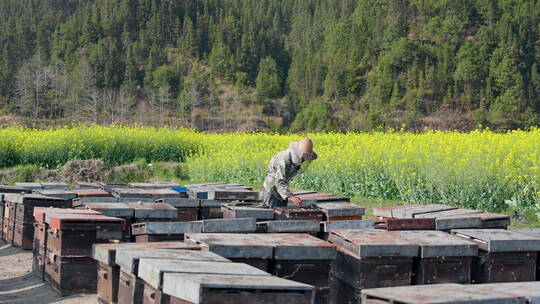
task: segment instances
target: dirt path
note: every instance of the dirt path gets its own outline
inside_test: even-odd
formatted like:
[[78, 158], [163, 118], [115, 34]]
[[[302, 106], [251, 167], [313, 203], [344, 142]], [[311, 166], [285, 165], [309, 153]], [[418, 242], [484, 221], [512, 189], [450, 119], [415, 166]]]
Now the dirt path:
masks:
[[0, 241], [0, 303], [21, 304], [25, 303], [36, 304], [54, 303], [71, 304], [93, 304], [97, 303], [97, 295], [82, 295], [78, 296], [62, 297], [55, 293], [52, 289], [33, 274], [31, 270], [32, 266], [32, 252], [28, 250], [22, 250]]

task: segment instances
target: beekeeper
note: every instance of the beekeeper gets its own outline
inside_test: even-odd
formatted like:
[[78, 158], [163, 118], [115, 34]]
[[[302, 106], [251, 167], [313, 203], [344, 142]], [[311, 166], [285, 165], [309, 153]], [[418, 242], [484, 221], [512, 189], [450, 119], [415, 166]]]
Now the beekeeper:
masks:
[[268, 168], [268, 172], [264, 182], [264, 197], [263, 206], [269, 208], [286, 206], [289, 199], [298, 207], [302, 207], [302, 201], [298, 196], [294, 196], [289, 189], [289, 183], [293, 177], [302, 172], [304, 172], [313, 160], [317, 159], [317, 155], [313, 150], [313, 142], [308, 138], [303, 138], [296, 142], [292, 142], [289, 148], [275, 155], [270, 161]]

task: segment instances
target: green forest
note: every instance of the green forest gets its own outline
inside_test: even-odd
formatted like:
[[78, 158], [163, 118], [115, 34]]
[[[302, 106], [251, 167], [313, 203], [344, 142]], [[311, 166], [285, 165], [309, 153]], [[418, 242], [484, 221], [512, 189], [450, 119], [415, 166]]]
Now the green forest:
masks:
[[187, 126], [210, 131], [360, 131], [384, 128], [405, 128], [415, 130], [426, 128], [469, 130], [480, 126], [503, 130], [540, 125], [540, 0], [167, 0], [1, 0], [0, 5], [0, 115], [49, 124], [64, 124], [72, 122], [111, 124], [134, 123]]

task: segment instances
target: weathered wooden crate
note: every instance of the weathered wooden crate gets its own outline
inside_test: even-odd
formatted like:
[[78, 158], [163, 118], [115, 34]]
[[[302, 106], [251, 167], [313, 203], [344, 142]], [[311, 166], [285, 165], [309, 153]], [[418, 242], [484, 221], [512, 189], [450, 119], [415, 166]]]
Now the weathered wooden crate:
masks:
[[134, 208], [134, 213], [133, 217], [138, 221], [146, 221], [159, 219], [168, 220], [175, 220], [178, 216], [178, 210], [170, 205], [163, 203], [127, 203], [128, 206]]
[[164, 198], [156, 200], [157, 203], [164, 203], [168, 204], [172, 206], [178, 210], [178, 215], [175, 221], [195, 221], [200, 217], [198, 217], [200, 206], [200, 200], [196, 199], [184, 198]]
[[359, 299], [361, 290], [367, 288], [401, 286], [411, 284], [413, 260], [418, 254], [419, 247], [404, 238], [396, 231], [390, 231], [374, 229], [334, 229], [330, 235], [328, 240], [339, 248], [333, 273], [336, 285], [336, 298], [353, 299]]
[[34, 190], [38, 190], [43, 189], [41, 183], [27, 182], [17, 182], [16, 181], [15, 186], [24, 188], [24, 189], [32, 191]]
[[89, 182], [84, 182], [78, 181], [74, 183], [77, 185], [77, 189], [101, 189], [102, 187], [99, 183]]
[[101, 198], [112, 197], [111, 193], [102, 189], [86, 188], [82, 189], [76, 189], [70, 190], [76, 193], [78, 198]]
[[0, 186], [0, 193], [14, 193], [18, 194], [25, 193], [31, 193], [31, 190], [28, 190], [27, 188], [19, 186], [1, 185]]
[[163, 277], [165, 273], [203, 274], [249, 275], [257, 279], [257, 276], [270, 276], [270, 274], [249, 265], [243, 263], [204, 261], [191, 261], [179, 260], [157, 259], [141, 259], [139, 263], [139, 267], [138, 276], [145, 282], [143, 301], [144, 304], [166, 304], [170, 303], [170, 299], [162, 293]]
[[427, 217], [434, 218], [437, 230], [444, 230], [474, 228], [482, 228], [487, 229], [496, 228], [500, 228], [504, 229], [510, 225], [510, 217], [507, 215], [489, 213], [477, 210], [463, 209], [455, 209], [449, 210], [416, 215], [415, 218], [423, 218]]
[[178, 192], [171, 189], [148, 189], [126, 188], [119, 188], [111, 190], [111, 194], [115, 197], [120, 198], [130, 198], [134, 199], [145, 198], [151, 198], [155, 200], [162, 198], [179, 198], [183, 196]]
[[259, 208], [251, 206], [241, 205], [237, 205], [223, 204], [221, 208], [224, 218], [254, 218], [258, 220], [274, 220], [274, 210], [266, 208]]
[[218, 219], [223, 218], [225, 217], [221, 207], [223, 203], [222, 201], [217, 200], [201, 199], [200, 202], [200, 207], [198, 217], [199, 220], [212, 219]]
[[386, 288], [378, 288], [362, 290], [362, 304], [410, 304], [423, 303], [427, 304], [444, 303], [467, 304], [523, 304], [527, 303], [524, 298], [505, 292], [497, 292], [486, 290], [482, 290], [481, 285], [440, 284], [435, 285], [409, 286]]
[[181, 242], [160, 242], [156, 243], [147, 243], [143, 244], [139, 243], [127, 243], [105, 244], [93, 244], [93, 257], [98, 263], [97, 290], [99, 302], [108, 304], [117, 303], [118, 299], [118, 287], [120, 271], [120, 267], [115, 263], [116, 255], [116, 250], [121, 249], [141, 250], [148, 249], [163, 249], [200, 250], [200, 247], [191, 245]]
[[128, 186], [126, 183], [122, 182], [117, 182], [112, 181], [108, 182], [101, 182], [99, 183], [102, 189], [105, 191], [110, 193], [111, 192], [115, 189], [126, 188], [128, 188]]
[[307, 233], [311, 235], [315, 235], [319, 233], [320, 229], [320, 222], [316, 220], [286, 220], [280, 221], [279, 219], [275, 221], [271, 221], [261, 222], [257, 223], [258, 231], [265, 233]]
[[47, 213], [45, 216], [45, 221], [48, 225], [47, 243], [46, 247], [61, 256], [90, 256], [92, 253], [92, 245], [95, 243], [105, 243], [113, 239], [117, 240], [122, 239], [125, 226], [125, 219], [109, 217], [101, 215], [77, 214], [51, 214]]
[[10, 199], [12, 203], [15, 203], [14, 208], [17, 208], [15, 218], [18, 223], [34, 223], [33, 211], [35, 207], [46, 207], [67, 208], [71, 207], [71, 200], [57, 197], [49, 197], [37, 194], [26, 194], [22, 195], [11, 195]]
[[287, 207], [279, 207], [274, 209], [274, 218], [277, 220], [313, 220], [322, 221], [324, 214], [322, 210], [316, 209], [299, 208]]
[[523, 301], [523, 303], [532, 304], [536, 304], [540, 299], [540, 282], [513, 282], [511, 283], [499, 283], [483, 284], [475, 285], [476, 289], [484, 292], [488, 291], [493, 293], [509, 295], [509, 296], [513, 295], [517, 298], [521, 298]]
[[4, 219], [3, 224], [2, 230], [3, 238], [4, 241], [9, 244], [13, 244], [14, 230], [14, 222], [13, 222], [8, 219]]
[[450, 206], [438, 204], [425, 205], [419, 204], [413, 204], [409, 205], [400, 205], [394, 206], [374, 207], [373, 210], [373, 215], [384, 218], [414, 218], [423, 215], [435, 212], [457, 209], [457, 207]]
[[97, 215], [101, 215], [101, 213], [97, 211], [80, 209], [68, 209], [45, 207], [37, 207], [33, 209], [34, 222], [34, 248], [44, 247], [46, 248], [47, 233], [48, 229], [48, 224], [45, 222], [46, 214], [49, 214], [49, 219], [52, 214], [82, 214]]
[[[513, 231], [531, 236], [533, 237], [540, 238], [540, 228], [531, 228], [529, 229], [514, 229]], [[536, 278], [537, 281], [540, 281], [540, 251], [537, 256]]]
[[47, 250], [47, 260], [45, 266], [45, 279], [57, 293], [63, 296], [78, 294], [90, 294], [96, 292], [97, 282], [97, 262], [90, 257], [76, 256], [62, 256], [57, 254], [51, 250]]
[[189, 233], [185, 235], [185, 241], [191, 244], [203, 246], [209, 250], [232, 261], [244, 263], [251, 265], [264, 271], [269, 271], [269, 264], [273, 257], [274, 246], [257, 237], [259, 234], [242, 234], [220, 233]]
[[73, 200], [73, 199], [77, 198], [77, 194], [73, 191], [60, 189], [43, 189], [45, 190], [41, 190], [37, 191], [37, 193], [45, 196], [52, 197], [56, 197], [60, 198]]
[[[165, 273], [163, 280], [163, 292], [171, 297], [171, 304], [203, 303], [208, 304], [250, 304], [254, 303], [263, 304], [279, 303], [302, 304], [309, 304], [313, 303], [313, 287], [308, 285], [284, 279], [271, 276], [226, 275], [218, 274], [195, 274]], [[183, 286], [191, 286], [187, 289]]]
[[50, 190], [64, 190], [68, 188], [68, 187], [67, 183], [59, 182], [42, 182], [41, 185], [43, 189]]
[[[435, 230], [436, 225], [435, 224], [435, 219], [431, 218], [403, 218], [405, 219], [397, 218], [384, 218], [382, 221], [377, 223], [376, 228], [381, 228], [385, 229], [389, 231], [406, 230]], [[382, 227], [378, 226], [382, 223]]]
[[45, 265], [47, 258], [47, 252], [45, 247], [34, 247], [33, 250], [33, 255], [32, 270], [36, 276], [42, 280], [43, 282], [44, 278], [45, 270]]
[[143, 299], [144, 285], [144, 281], [138, 277], [139, 262], [141, 258], [170, 259], [175, 259], [191, 261], [219, 261], [224, 262], [228, 260], [211, 252], [205, 251], [182, 250], [166, 249], [152, 249], [120, 249], [116, 251], [116, 257], [115, 262], [120, 268], [120, 276], [118, 290], [118, 304], [142, 303]]
[[413, 264], [412, 283], [415, 285], [432, 284], [449, 283], [456, 283], [469, 284], [471, 280], [471, 265], [473, 258], [478, 254], [478, 244], [451, 235], [441, 231], [400, 231], [399, 234], [405, 239], [419, 246], [419, 251], [418, 256], [414, 258]]
[[34, 228], [33, 223], [15, 223], [14, 227], [13, 238], [13, 245], [21, 248], [22, 249], [29, 250], [33, 248]]
[[477, 283], [514, 282], [534, 281], [536, 276], [536, 269], [538, 253], [540, 250], [540, 238], [523, 234], [509, 230], [499, 229], [459, 229], [452, 230], [452, 234], [477, 243], [480, 249], [478, 256], [473, 259], [472, 272], [472, 282]]
[[227, 219], [217, 219], [203, 220], [199, 222], [202, 224], [202, 233], [248, 233], [256, 232], [257, 228], [256, 218], [229, 218]]
[[307, 191], [302, 191], [294, 192], [293, 190], [293, 195], [300, 197], [303, 202], [311, 202], [305, 205], [307, 206], [316, 203], [339, 202], [343, 202], [347, 203], [350, 202], [350, 198], [345, 197], [327, 193]]
[[325, 202], [321, 203], [318, 202], [313, 205], [324, 213], [324, 217], [323, 220], [328, 221], [354, 220], [361, 220], [363, 215], [365, 215], [365, 208], [352, 203], [344, 202]]
[[132, 225], [132, 234], [135, 238], [137, 242], [165, 241], [172, 240], [180, 241], [184, 239], [184, 233], [202, 232], [202, 222], [147, 222], [145, 223], [137, 223]]
[[97, 211], [107, 216], [126, 218], [134, 218], [134, 208], [125, 203], [115, 202], [94, 202], [92, 203], [88, 203], [85, 205], [87, 209]]
[[306, 234], [298, 233], [266, 233], [257, 235], [264, 243], [272, 244], [274, 247], [273, 260], [269, 272], [277, 276], [312, 285], [316, 287], [316, 299], [317, 303], [324, 303], [318, 299], [327, 299], [328, 290], [330, 286], [330, 273], [332, 265], [336, 258], [336, 246]]
[[179, 184], [171, 182], [156, 182], [152, 183], [128, 183], [129, 188], [146, 189], [150, 189], [148, 190], [157, 189], [168, 189], [179, 186]]
[[337, 229], [366, 229], [375, 228], [375, 221], [371, 220], [346, 220], [342, 221], [321, 222], [320, 227], [319, 239], [328, 240], [328, 237], [331, 231]]
[[117, 203], [120, 201], [116, 198], [111, 196], [109, 197], [80, 197], [73, 199], [72, 206], [74, 208], [80, 209], [84, 209], [86, 204], [91, 203]]

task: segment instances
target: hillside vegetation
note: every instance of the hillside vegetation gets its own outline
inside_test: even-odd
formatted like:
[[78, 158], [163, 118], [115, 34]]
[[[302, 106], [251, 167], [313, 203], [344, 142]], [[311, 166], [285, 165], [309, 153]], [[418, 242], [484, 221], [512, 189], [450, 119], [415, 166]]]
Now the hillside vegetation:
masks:
[[34, 123], [65, 123], [70, 121], [100, 123], [120, 123], [133, 122], [192, 126], [201, 130], [366, 130], [381, 127], [434, 128], [467, 130], [480, 124], [502, 129], [525, 127], [538, 124], [540, 111], [540, 0], [183, 0], [2, 0], [0, 4], [0, 106], [4, 115], [16, 115]]

